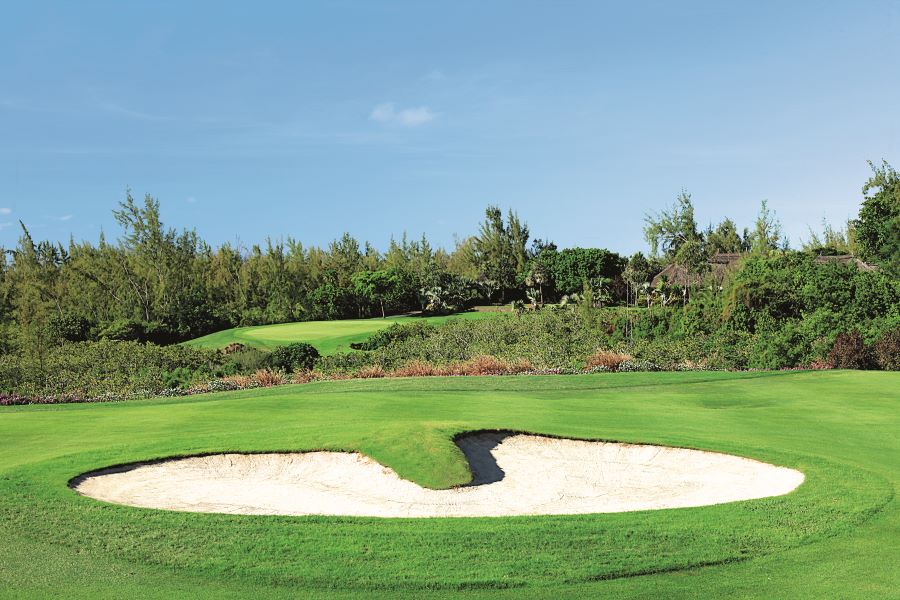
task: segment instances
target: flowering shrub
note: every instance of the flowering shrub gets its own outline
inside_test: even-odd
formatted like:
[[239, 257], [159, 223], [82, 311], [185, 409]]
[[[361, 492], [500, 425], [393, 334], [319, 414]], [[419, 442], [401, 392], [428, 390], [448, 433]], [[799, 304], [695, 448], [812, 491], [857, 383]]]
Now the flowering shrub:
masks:
[[618, 369], [621, 372], [645, 372], [658, 371], [660, 370], [659, 366], [652, 362], [640, 359], [632, 359], [621, 362]]

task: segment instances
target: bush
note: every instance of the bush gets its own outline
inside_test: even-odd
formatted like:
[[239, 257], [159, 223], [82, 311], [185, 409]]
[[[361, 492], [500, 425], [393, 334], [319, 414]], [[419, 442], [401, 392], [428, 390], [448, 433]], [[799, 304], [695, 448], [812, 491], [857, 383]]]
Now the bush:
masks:
[[230, 353], [225, 353], [225, 359], [217, 375], [251, 374], [264, 367], [268, 364], [269, 357], [269, 353], [252, 347], [242, 347], [241, 349], [235, 350]]
[[624, 361], [619, 365], [618, 370], [621, 372], [646, 372], [659, 371], [660, 369], [658, 365], [650, 361], [638, 359], [633, 359]]
[[57, 340], [74, 342], [87, 340], [90, 336], [92, 324], [86, 319], [78, 315], [66, 314], [55, 314], [49, 321], [50, 334]]
[[622, 363], [633, 358], [629, 355], [605, 350], [599, 350], [587, 358], [585, 369], [592, 369], [598, 367], [603, 367], [610, 371], [617, 371]]
[[354, 351], [355, 352], [337, 353], [332, 355], [321, 357], [316, 364], [317, 369], [323, 373], [327, 374], [355, 372], [363, 368], [374, 366], [376, 363], [372, 354], [368, 352], [360, 351]]
[[801, 325], [795, 321], [784, 321], [780, 323], [767, 318], [765, 328], [761, 327], [757, 335], [750, 360], [750, 367], [758, 369], [775, 369], [795, 367], [811, 360], [811, 346], [805, 335]]
[[873, 353], [876, 364], [883, 370], [897, 371], [900, 370], [900, 328], [886, 331], [877, 339], [873, 346]]
[[302, 370], [308, 370], [312, 369], [320, 355], [317, 349], [308, 343], [299, 342], [276, 348], [269, 356], [267, 361], [269, 366], [276, 369], [281, 369], [288, 372]]
[[195, 373], [186, 367], [176, 367], [175, 369], [163, 373], [163, 386], [170, 389], [177, 388], [186, 388], [196, 381]]
[[283, 374], [269, 369], [260, 369], [252, 376], [252, 380], [260, 387], [269, 387], [283, 384], [285, 381]]
[[425, 361], [417, 360], [413, 360], [389, 373], [389, 377], [424, 377], [437, 375], [435, 368], [432, 364]]
[[868, 354], [862, 337], [858, 331], [847, 333], [843, 332], [838, 334], [828, 358], [828, 362], [833, 368], [846, 369], [865, 369], [868, 365]]
[[386, 376], [384, 369], [379, 365], [373, 365], [371, 366], [367, 366], [360, 369], [355, 373], [355, 377], [365, 379], [378, 378], [382, 378]]
[[0, 391], [27, 396], [53, 397], [74, 396], [89, 399], [120, 399], [130, 397], [153, 395], [173, 385], [184, 386], [196, 381], [212, 379], [221, 365], [222, 355], [218, 352], [181, 346], [160, 346], [129, 341], [102, 340], [97, 342], [68, 343], [50, 350], [39, 357], [24, 355], [0, 355]]
[[121, 319], [109, 323], [100, 330], [100, 338], [105, 340], [120, 341], [142, 341], [145, 337], [145, 329], [142, 323], [133, 320]]

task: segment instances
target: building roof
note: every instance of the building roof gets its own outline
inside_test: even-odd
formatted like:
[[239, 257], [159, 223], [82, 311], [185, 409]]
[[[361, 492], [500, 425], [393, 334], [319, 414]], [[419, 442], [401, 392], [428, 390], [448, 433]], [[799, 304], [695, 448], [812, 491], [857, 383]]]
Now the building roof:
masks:
[[699, 275], [689, 273], [685, 267], [671, 263], [652, 279], [652, 286], [657, 287], [664, 278], [668, 283], [681, 286], [691, 286], [698, 285], [710, 277], [717, 283], [722, 283], [727, 273], [736, 269], [739, 262], [745, 255], [738, 253], [717, 253], [708, 259], [709, 269], [707, 273]]
[[842, 264], [851, 264], [857, 267], [857, 269], [864, 271], [873, 271], [878, 270], [877, 266], [865, 262], [852, 255], [847, 254], [845, 255], [820, 255], [815, 258], [815, 263], [818, 264], [837, 263]]
[[[739, 253], [718, 253], [709, 258], [709, 271], [703, 275], [691, 274], [682, 266], [671, 263], [653, 278], [651, 285], [656, 288], [664, 279], [671, 284], [681, 286], [691, 286], [700, 285], [709, 278], [720, 285], [727, 274], [736, 269], [741, 259], [748, 255]], [[878, 267], [863, 261], [852, 255], [820, 256], [815, 257], [814, 262], [820, 264], [838, 263], [843, 264], [851, 264], [861, 271], [876, 271]]]

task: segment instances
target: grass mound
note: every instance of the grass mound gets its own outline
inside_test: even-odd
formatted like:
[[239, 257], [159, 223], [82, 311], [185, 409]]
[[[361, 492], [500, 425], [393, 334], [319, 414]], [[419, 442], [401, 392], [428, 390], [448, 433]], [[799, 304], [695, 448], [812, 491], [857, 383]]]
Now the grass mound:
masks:
[[185, 345], [214, 349], [226, 348], [231, 344], [239, 344], [269, 350], [295, 342], [306, 342], [312, 344], [324, 356], [340, 351], [349, 351], [351, 343], [362, 342], [375, 332], [385, 329], [394, 324], [421, 321], [438, 323], [453, 319], [473, 319], [489, 317], [494, 313], [487, 312], [467, 312], [454, 315], [431, 317], [400, 316], [383, 319], [379, 318], [324, 321], [311, 321], [247, 327], [240, 327], [224, 330], [185, 342]]

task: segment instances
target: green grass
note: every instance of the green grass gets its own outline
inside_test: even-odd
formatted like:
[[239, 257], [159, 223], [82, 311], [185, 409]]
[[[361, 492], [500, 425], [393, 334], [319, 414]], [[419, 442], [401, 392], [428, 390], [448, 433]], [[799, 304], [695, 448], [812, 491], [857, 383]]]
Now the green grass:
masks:
[[[894, 492], [900, 473], [900, 373], [796, 372], [792, 373], [648, 373], [558, 377], [438, 378], [329, 382], [174, 399], [98, 405], [12, 407], [0, 410], [0, 597], [205, 598], [373, 597], [584, 598], [895, 598], [900, 585], [897, 545], [900, 517]], [[442, 488], [467, 481], [466, 461], [450, 439], [459, 431], [500, 428], [563, 436], [665, 444], [729, 452], [802, 470], [808, 479], [788, 496], [697, 508], [613, 514], [538, 517], [395, 520], [323, 517], [276, 517], [177, 513], [106, 504], [74, 494], [66, 483], [79, 473], [113, 464], [169, 456], [221, 451], [360, 450], [421, 485]]]
[[248, 327], [239, 327], [216, 332], [184, 343], [188, 345], [204, 348], [218, 349], [234, 342], [266, 350], [296, 342], [306, 342], [312, 344], [324, 356], [340, 351], [349, 351], [351, 343], [365, 341], [371, 334], [397, 323], [405, 323], [423, 320], [432, 323], [438, 323], [453, 319], [476, 319], [488, 317], [497, 313], [485, 312], [466, 312], [447, 316], [430, 317], [400, 316], [383, 318], [324, 321], [312, 321]]

